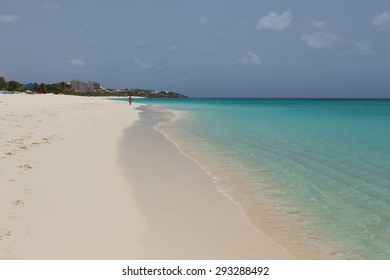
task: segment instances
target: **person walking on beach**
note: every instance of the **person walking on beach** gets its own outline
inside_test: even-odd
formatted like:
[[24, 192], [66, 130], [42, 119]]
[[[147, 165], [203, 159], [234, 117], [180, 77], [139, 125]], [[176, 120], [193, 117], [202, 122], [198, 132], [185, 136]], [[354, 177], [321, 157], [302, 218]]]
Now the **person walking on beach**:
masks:
[[130, 95], [129, 97], [129, 101], [130, 107], [132, 102], [132, 97]]

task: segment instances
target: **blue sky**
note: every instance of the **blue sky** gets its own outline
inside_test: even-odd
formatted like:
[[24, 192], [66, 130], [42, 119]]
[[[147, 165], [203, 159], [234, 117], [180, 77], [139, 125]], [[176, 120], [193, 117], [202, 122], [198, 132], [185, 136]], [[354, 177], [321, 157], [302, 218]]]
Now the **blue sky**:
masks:
[[106, 0], [0, 0], [0, 74], [8, 80], [50, 83], [74, 79], [99, 81], [104, 87], [119, 88], [141, 88], [176, 91], [195, 97], [390, 97], [390, 0], [296, 0], [292, 1], [260, 0]]

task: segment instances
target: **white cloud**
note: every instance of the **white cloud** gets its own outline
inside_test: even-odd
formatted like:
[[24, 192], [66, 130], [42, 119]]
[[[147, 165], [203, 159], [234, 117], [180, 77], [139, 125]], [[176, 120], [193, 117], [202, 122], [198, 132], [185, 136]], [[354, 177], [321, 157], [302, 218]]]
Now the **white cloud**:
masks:
[[202, 16], [200, 17], [199, 18], [199, 22], [202, 26], [203, 25], [207, 24], [208, 20], [208, 18], [206, 17]]
[[241, 19], [241, 22], [242, 26], [247, 27], [249, 26], [249, 24], [245, 19]]
[[390, 12], [388, 11], [385, 12], [377, 16], [372, 20], [372, 24], [375, 26], [380, 27], [384, 29], [390, 29]]
[[71, 59], [70, 58], [69, 63], [76, 66], [84, 66], [86, 65], [85, 62], [79, 59]]
[[150, 68], [149, 64], [147, 64], [141, 61], [140, 59], [136, 58], [135, 60], [134, 58], [134, 63], [141, 68], [145, 70], [149, 69]]
[[258, 65], [262, 64], [262, 60], [259, 55], [255, 53], [252, 51], [248, 51], [247, 54], [239, 58], [238, 57], [238, 61], [245, 65], [257, 66]]
[[340, 54], [340, 55], [345, 56], [353, 55], [358, 56], [363, 56], [374, 55], [375, 53], [372, 49], [367, 43], [360, 42], [355, 44], [354, 48], [348, 51], [341, 53]]
[[50, 10], [56, 10], [60, 8], [60, 6], [56, 3], [50, 0], [36, 0], [36, 3], [43, 8]]
[[177, 46], [173, 45], [169, 48], [169, 52], [175, 53], [179, 52], [179, 48]]
[[144, 70], [155, 69], [159, 70], [163, 69], [163, 67], [158, 65], [152, 64], [154, 63], [149, 63], [142, 61], [138, 58], [135, 58], [134, 61], [135, 64], [139, 67]]
[[356, 50], [357, 50], [359, 54], [366, 55], [371, 55], [375, 53], [368, 44], [361, 42], [360, 42], [356, 44]]
[[313, 27], [319, 29], [326, 29], [327, 27], [326, 23], [324, 22], [322, 22], [315, 20], [311, 23], [312, 28]]
[[2, 14], [4, 15], [0, 15], [0, 23], [16, 23], [18, 21], [19, 17], [18, 15], [6, 15]]
[[318, 49], [326, 47], [330, 47], [340, 40], [339, 39], [338, 36], [334, 33], [330, 31], [325, 22], [321, 22], [314, 20], [311, 25], [313, 29], [309, 32], [305, 32], [301, 37], [301, 40], [307, 44], [310, 47]]
[[290, 11], [286, 11], [280, 14], [274, 13], [276, 12], [271, 11], [269, 14], [259, 19], [259, 20], [256, 26], [256, 29], [261, 30], [282, 31], [289, 27], [291, 23], [292, 19], [292, 14]]

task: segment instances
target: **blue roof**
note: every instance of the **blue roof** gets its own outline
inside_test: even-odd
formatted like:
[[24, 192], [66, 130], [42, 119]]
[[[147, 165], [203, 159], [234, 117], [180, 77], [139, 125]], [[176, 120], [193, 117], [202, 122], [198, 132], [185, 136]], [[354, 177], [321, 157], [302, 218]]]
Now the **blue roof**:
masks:
[[34, 87], [38, 85], [35, 83], [29, 83], [24, 86], [29, 87]]

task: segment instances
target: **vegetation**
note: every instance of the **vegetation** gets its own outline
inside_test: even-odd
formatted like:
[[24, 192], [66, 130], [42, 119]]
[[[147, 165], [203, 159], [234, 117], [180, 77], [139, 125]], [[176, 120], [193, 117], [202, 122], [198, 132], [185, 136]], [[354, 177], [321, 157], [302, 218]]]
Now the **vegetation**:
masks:
[[0, 75], [0, 90], [4, 89], [6, 85], [6, 82], [3, 76], [2, 78]]
[[116, 96], [120, 97], [135, 96], [149, 98], [188, 98], [185, 95], [173, 92], [167, 91], [156, 91], [144, 89], [128, 89], [120, 90], [106, 89], [104, 90], [100, 90], [92, 92], [79, 92], [69, 91], [64, 93], [64, 94], [68, 94], [82, 96]]
[[7, 81], [5, 88], [10, 91], [14, 91], [19, 89], [21, 85], [16, 81], [9, 81], [8, 83]]
[[136, 96], [148, 98], [186, 98], [188, 97], [182, 94], [169, 91], [156, 91], [141, 89], [125, 89], [122, 93], [126, 96], [132, 95], [130, 96]]
[[72, 91], [69, 84], [65, 82], [60, 82], [51, 84], [39, 83], [32, 83], [25, 85], [21, 84], [16, 81], [7, 81], [2, 77], [0, 77], [0, 90], [5, 89], [11, 91], [21, 91], [25, 92], [29, 91], [39, 93], [45, 93], [64, 94], [68, 95], [89, 96], [119, 96], [123, 97], [130, 96], [136, 96], [148, 98], [188, 98], [185, 95], [178, 93], [167, 91], [156, 91], [144, 89], [127, 89], [121, 90], [107, 89], [103, 89], [96, 91], [88, 92], [84, 92]]

